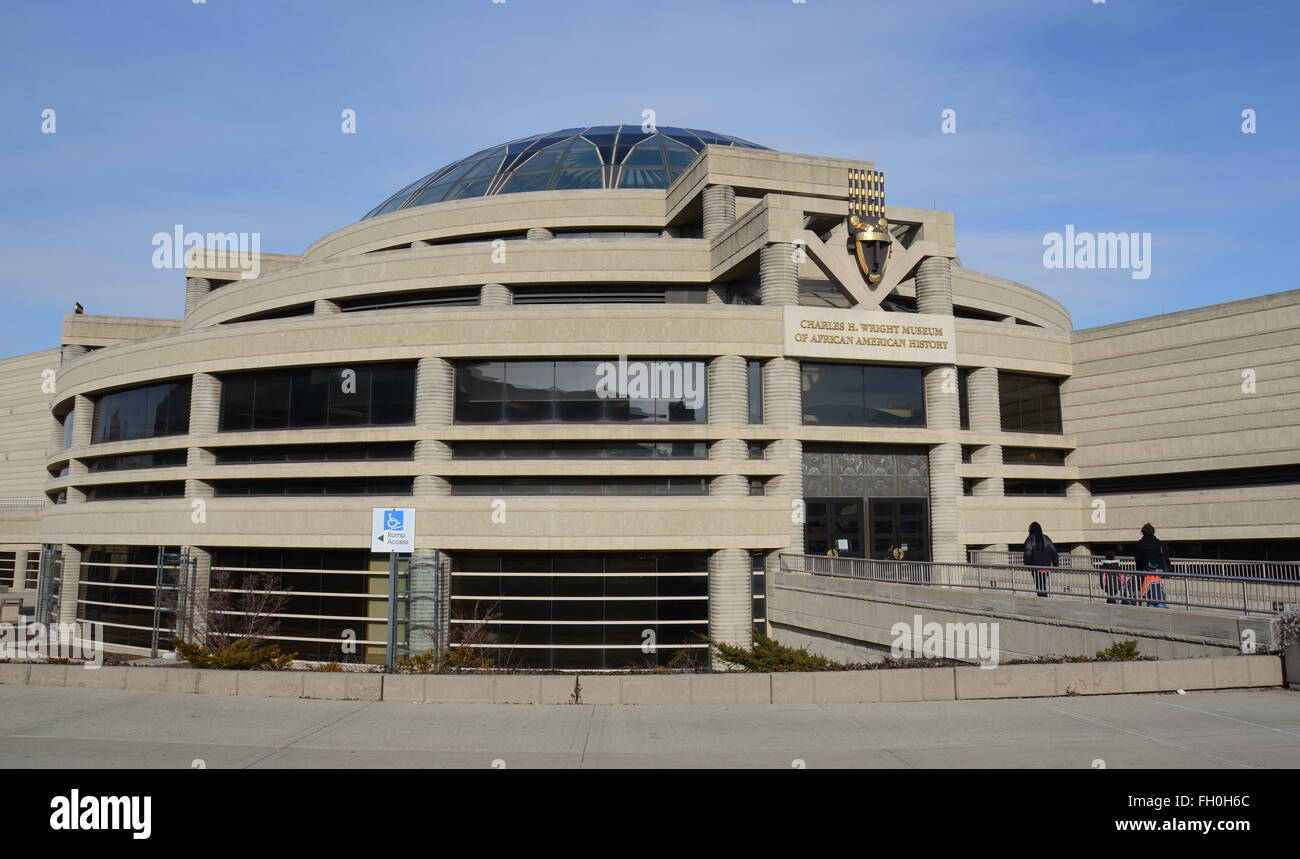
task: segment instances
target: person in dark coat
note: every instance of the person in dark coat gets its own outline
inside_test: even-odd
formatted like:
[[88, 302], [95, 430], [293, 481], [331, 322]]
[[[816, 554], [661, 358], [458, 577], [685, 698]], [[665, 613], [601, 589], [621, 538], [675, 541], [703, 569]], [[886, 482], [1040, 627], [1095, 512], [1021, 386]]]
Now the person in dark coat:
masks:
[[1136, 546], [1134, 554], [1135, 566], [1139, 573], [1150, 570], [1166, 570], [1165, 555], [1161, 541], [1155, 537], [1155, 532], [1152, 524], [1148, 523], [1142, 526], [1141, 531], [1142, 536]]
[[1168, 607], [1164, 602], [1163, 587], [1158, 573], [1172, 570], [1168, 561], [1161, 542], [1155, 535], [1154, 527], [1149, 523], [1145, 523], [1141, 529], [1142, 536], [1137, 544], [1134, 555], [1136, 574], [1136, 578], [1141, 581], [1141, 595], [1146, 598], [1147, 604], [1158, 607]]
[[1023, 561], [1025, 565], [1033, 568], [1033, 575], [1038, 596], [1047, 597], [1047, 568], [1059, 566], [1059, 555], [1052, 541], [1043, 532], [1040, 524], [1035, 521], [1030, 524], [1028, 536], [1024, 544]]

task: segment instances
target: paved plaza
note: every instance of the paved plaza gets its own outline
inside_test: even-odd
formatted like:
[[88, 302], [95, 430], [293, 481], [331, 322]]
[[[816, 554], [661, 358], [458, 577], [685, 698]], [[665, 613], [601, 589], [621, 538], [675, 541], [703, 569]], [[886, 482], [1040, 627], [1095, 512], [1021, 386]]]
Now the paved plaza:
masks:
[[1283, 690], [854, 705], [657, 707], [417, 704], [303, 700], [7, 686], [0, 687], [0, 767], [107, 768], [443, 767], [568, 768], [636, 767], [875, 768], [1091, 768], [1202, 768], [1300, 768], [1300, 693]]

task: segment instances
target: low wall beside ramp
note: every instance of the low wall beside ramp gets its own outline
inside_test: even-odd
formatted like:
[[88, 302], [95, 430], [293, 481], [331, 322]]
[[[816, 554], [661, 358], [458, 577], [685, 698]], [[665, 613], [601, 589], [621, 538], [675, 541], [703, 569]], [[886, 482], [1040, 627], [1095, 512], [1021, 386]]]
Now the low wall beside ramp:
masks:
[[0, 685], [11, 685], [284, 698], [454, 704], [568, 704], [670, 706], [697, 705], [800, 705], [937, 701], [1268, 688], [1282, 685], [1282, 662], [1277, 656], [1237, 656], [1209, 659], [1002, 666], [996, 668], [950, 667], [817, 672], [608, 675], [527, 675], [513, 674], [391, 675], [362, 672], [264, 671], [199, 670], [182, 667], [103, 667], [92, 670], [79, 665], [0, 663]]

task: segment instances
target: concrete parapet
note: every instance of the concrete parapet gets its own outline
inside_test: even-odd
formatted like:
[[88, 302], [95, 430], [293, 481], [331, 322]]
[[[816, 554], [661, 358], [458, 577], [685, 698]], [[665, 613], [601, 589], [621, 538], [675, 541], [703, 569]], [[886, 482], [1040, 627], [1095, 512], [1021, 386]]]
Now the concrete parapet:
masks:
[[16, 663], [0, 664], [0, 685], [29, 685], [29, 677], [32, 666], [28, 664]]
[[237, 671], [236, 676], [236, 695], [245, 696], [288, 698], [298, 698], [303, 696], [305, 672], [257, 671]]
[[381, 700], [389, 701], [423, 703], [425, 699], [425, 678], [421, 675], [413, 675], [393, 674], [391, 675], [381, 675]]
[[385, 675], [361, 672], [237, 671], [156, 667], [105, 667], [89, 670], [76, 665], [0, 664], [0, 684], [310, 699], [429, 703], [572, 704], [575, 682], [581, 683], [581, 705], [681, 706], [686, 705], [798, 705], [878, 703], [1097, 695], [1277, 687], [1283, 684], [1283, 661], [1275, 654], [1153, 661], [1054, 663], [976, 667], [878, 669], [862, 671], [646, 675]]
[[30, 666], [27, 684], [31, 686], [56, 687], [62, 687], [67, 685], [66, 678], [68, 667], [64, 665], [47, 665], [38, 664]]
[[1050, 697], [1057, 695], [1056, 665], [1024, 665], [1020, 666], [1001, 666], [993, 669], [977, 668], [954, 668], [956, 698], [963, 699]]
[[316, 699], [382, 701], [383, 687], [383, 675], [353, 672], [311, 672], [303, 675], [301, 697]]
[[64, 685], [69, 688], [106, 689], [125, 690], [127, 686], [127, 676], [131, 669], [123, 667], [102, 666], [98, 668], [87, 668], [76, 665], [69, 665], [67, 669]]
[[493, 703], [494, 699], [493, 681], [496, 679], [490, 676], [456, 675], [426, 675], [425, 680], [425, 701], [432, 703]]
[[820, 672], [813, 675], [813, 702], [819, 704], [834, 703], [873, 703], [881, 700], [881, 671], [855, 671], [853, 672]]
[[[667, 705], [672, 706], [691, 704], [691, 677], [680, 675], [675, 676], [635, 675], [618, 677], [620, 688], [620, 700], [622, 704], [641, 705]], [[585, 694], [583, 703], [588, 703]]]
[[499, 675], [494, 678], [494, 687], [493, 702], [503, 704], [538, 704], [542, 701], [541, 677], [536, 675]]

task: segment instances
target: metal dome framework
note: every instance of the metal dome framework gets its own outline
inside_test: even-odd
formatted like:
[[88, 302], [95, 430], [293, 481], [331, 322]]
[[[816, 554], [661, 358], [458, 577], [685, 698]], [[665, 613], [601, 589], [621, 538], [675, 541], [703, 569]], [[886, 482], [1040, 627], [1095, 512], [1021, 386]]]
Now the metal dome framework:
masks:
[[698, 129], [666, 127], [644, 132], [639, 125], [612, 125], [567, 129], [523, 138], [483, 150], [445, 166], [408, 185], [366, 214], [363, 220], [399, 210], [451, 200], [531, 191], [605, 188], [666, 189], [708, 144], [763, 149], [767, 148], [741, 138]]

